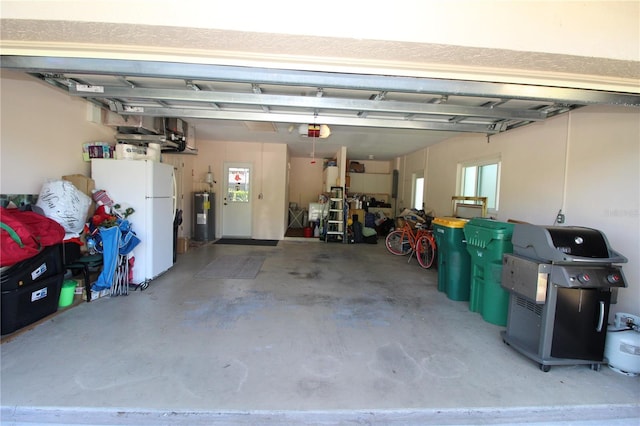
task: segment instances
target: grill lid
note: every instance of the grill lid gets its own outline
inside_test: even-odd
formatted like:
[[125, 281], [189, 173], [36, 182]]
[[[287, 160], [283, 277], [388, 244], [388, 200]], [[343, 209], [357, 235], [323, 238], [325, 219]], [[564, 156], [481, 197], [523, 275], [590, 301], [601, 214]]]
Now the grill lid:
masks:
[[573, 227], [569, 228], [565, 227], [552, 227], [546, 229], [550, 236], [554, 247], [558, 250], [566, 254], [583, 257], [592, 258], [608, 258], [609, 256], [607, 244], [602, 233], [594, 229]]
[[527, 224], [515, 224], [512, 239], [514, 254], [545, 262], [562, 263], [586, 262], [591, 263], [626, 263], [627, 259], [619, 253], [611, 249], [605, 235], [599, 230], [583, 227], [549, 227]]

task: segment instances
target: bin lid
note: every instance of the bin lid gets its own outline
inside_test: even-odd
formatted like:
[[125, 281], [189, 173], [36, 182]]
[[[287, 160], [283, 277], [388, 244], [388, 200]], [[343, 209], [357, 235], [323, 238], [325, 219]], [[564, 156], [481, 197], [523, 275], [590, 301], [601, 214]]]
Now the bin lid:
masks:
[[486, 249], [492, 244], [502, 245], [511, 253], [511, 241], [515, 224], [496, 221], [491, 219], [475, 218], [467, 223], [463, 231], [465, 236], [467, 245], [473, 247]]
[[452, 217], [437, 217], [433, 219], [432, 224], [446, 227], [451, 228], [463, 228], [468, 221], [468, 219], [464, 219]]
[[505, 237], [511, 237], [514, 229], [514, 224], [512, 223], [497, 221], [492, 219], [482, 218], [473, 218], [464, 226], [469, 229], [476, 228], [482, 228], [487, 231], [491, 232], [494, 237], [499, 238], [500, 236]]

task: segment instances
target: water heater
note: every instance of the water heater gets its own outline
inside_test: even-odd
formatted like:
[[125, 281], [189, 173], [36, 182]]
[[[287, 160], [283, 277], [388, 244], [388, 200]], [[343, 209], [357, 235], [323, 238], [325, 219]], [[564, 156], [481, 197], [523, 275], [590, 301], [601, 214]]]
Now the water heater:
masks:
[[193, 210], [194, 214], [194, 221], [193, 219], [194, 228], [193, 239], [196, 241], [206, 242], [215, 240], [215, 217], [214, 213], [215, 199], [215, 194], [210, 192], [194, 192], [194, 206]]

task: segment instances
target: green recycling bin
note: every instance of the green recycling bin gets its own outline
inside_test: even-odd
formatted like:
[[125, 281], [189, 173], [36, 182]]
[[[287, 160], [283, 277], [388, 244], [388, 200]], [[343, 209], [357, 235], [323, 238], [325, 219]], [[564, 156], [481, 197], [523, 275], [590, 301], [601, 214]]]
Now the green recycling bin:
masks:
[[449, 299], [460, 301], [469, 301], [470, 289], [470, 256], [466, 249], [463, 229], [468, 220], [450, 217], [439, 217], [432, 220], [433, 230], [436, 241], [438, 252], [438, 290], [444, 292]]
[[495, 325], [506, 326], [507, 318], [509, 302], [509, 293], [501, 287], [502, 261], [503, 254], [513, 252], [513, 246], [511, 240], [514, 224], [481, 218], [473, 218], [464, 226], [464, 233], [466, 241], [466, 248], [470, 256], [471, 262], [470, 287], [469, 309], [474, 312], [479, 312], [484, 320]]

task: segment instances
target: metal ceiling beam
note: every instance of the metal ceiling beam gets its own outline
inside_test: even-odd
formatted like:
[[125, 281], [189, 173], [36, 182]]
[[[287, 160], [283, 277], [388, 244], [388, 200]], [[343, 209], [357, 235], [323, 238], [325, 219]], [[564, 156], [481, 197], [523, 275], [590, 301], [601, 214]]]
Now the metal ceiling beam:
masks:
[[[251, 85], [253, 93], [259, 96], [262, 95], [262, 91], [259, 85], [257, 84], [253, 84]], [[269, 111], [270, 113], [269, 106], [262, 104], [261, 103], [261, 107], [263, 111], [263, 112], [268, 113]]]
[[82, 58], [46, 57], [3, 55], [0, 63], [3, 68], [32, 72], [103, 74], [131, 76], [200, 80], [316, 87], [433, 94], [544, 101], [550, 101], [581, 105], [594, 104], [611, 104], [633, 106], [640, 106], [640, 93], [617, 93], [604, 91], [507, 83], [500, 83], [428, 78], [362, 74], [353, 74], [266, 68], [168, 62]]
[[408, 121], [400, 119], [378, 119], [351, 117], [325, 116], [313, 117], [309, 115], [254, 112], [220, 111], [205, 109], [140, 107], [127, 109], [127, 107], [120, 106], [116, 112], [122, 115], [138, 115], [158, 117], [174, 117], [246, 121], [260, 121], [305, 124], [315, 121], [322, 124], [380, 128], [396, 128], [403, 129], [449, 131], [495, 134], [505, 130], [504, 126], [500, 123], [487, 125], [479, 124], [453, 123], [430, 121]]
[[[387, 94], [388, 93], [383, 91], [369, 97], [369, 100], [374, 101], [384, 101]], [[357, 113], [359, 117], [366, 118], [368, 114], [368, 111], [361, 111]]]
[[239, 93], [184, 90], [174, 89], [133, 89], [103, 86], [86, 87], [82, 86], [69, 87], [69, 93], [74, 96], [115, 98], [144, 99], [171, 101], [196, 102], [223, 104], [239, 104], [246, 105], [291, 107], [317, 109], [376, 112], [406, 114], [417, 114], [474, 117], [486, 117], [492, 119], [518, 119], [530, 121], [542, 121], [548, 116], [544, 111], [534, 110], [523, 110], [466, 106], [447, 104], [435, 104], [372, 100], [365, 100], [324, 97], [312, 97], [281, 95], [273, 95], [258, 93]]

